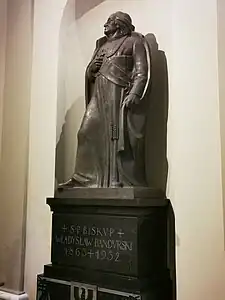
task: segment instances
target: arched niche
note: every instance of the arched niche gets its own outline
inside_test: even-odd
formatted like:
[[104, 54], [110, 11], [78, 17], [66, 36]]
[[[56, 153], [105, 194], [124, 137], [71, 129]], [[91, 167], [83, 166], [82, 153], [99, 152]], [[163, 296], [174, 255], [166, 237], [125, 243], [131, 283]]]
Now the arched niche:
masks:
[[103, 35], [103, 25], [110, 14], [116, 11], [121, 10], [130, 14], [136, 27], [136, 30], [144, 34], [154, 31], [161, 48], [167, 52], [170, 47], [171, 28], [167, 25], [171, 23], [171, 1], [165, 1], [162, 11], [162, 5], [156, 1], [138, 0], [121, 1], [117, 0], [108, 0], [104, 1], [100, 0], [91, 1], [72, 0], [68, 0], [63, 15], [61, 23], [59, 42], [58, 88], [57, 115], [57, 131], [56, 164], [56, 183], [61, 182], [69, 178], [74, 171], [77, 143], [76, 134], [79, 128], [84, 111], [84, 79], [85, 69], [90, 59], [95, 47], [95, 41]]
[[[57, 135], [56, 158], [56, 183], [65, 181], [71, 176], [74, 170], [76, 153], [77, 141], [76, 135], [79, 128], [84, 111], [85, 100], [84, 97], [84, 81], [85, 69], [90, 59], [95, 47], [95, 41], [103, 35], [103, 25], [109, 15], [116, 11], [121, 10], [130, 14], [137, 31], [146, 34], [153, 31], [161, 48], [169, 52], [170, 46], [171, 28], [167, 25], [171, 23], [171, 1], [165, 2], [163, 11], [161, 4], [151, 1], [139, 0], [121, 1], [117, 0], [107, 1], [103, 1], [99, 0], [86, 2], [82, 1], [68, 0], [67, 4], [65, 8], [61, 24], [59, 43], [58, 90], [58, 99], [57, 104], [58, 108], [57, 117]], [[171, 231], [172, 249], [170, 253], [170, 267], [173, 273], [173, 280], [175, 275], [174, 254], [174, 226]], [[158, 91], [163, 90], [159, 85], [168, 83], [161, 77], [157, 77], [156, 82]], [[155, 108], [160, 97], [164, 97], [161, 92], [153, 96]], [[157, 127], [157, 117], [152, 114], [151, 118], [154, 124], [148, 124]], [[172, 211], [170, 212], [171, 220], [174, 221]], [[157, 129], [152, 127], [151, 133]], [[150, 153], [154, 156], [158, 153]], [[163, 55], [163, 51], [159, 54]]]
[[84, 15], [84, 14], [89, 12], [92, 9], [97, 6], [101, 3], [105, 1], [106, 0], [85, 0], [87, 1], [79, 0], [75, 0], [75, 15], [76, 19], [78, 19]]

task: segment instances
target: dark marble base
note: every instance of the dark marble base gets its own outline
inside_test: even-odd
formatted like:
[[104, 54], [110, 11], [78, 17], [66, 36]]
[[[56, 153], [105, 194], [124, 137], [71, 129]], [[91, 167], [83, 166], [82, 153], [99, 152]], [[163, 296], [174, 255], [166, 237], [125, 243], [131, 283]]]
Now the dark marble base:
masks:
[[145, 187], [131, 187], [117, 188], [119, 187], [113, 188], [84, 188], [70, 188], [62, 190], [57, 190], [55, 194], [55, 198], [66, 199], [64, 198], [83, 199], [89, 199], [94, 200], [105, 199], [109, 200], [110, 199], [116, 199], [120, 200], [127, 199], [139, 199], [137, 198], [146, 199], [161, 199], [165, 198], [165, 194], [162, 190]]
[[[161, 191], [147, 188], [129, 188], [95, 189], [77, 188], [65, 191], [53, 198], [46, 200], [53, 212], [52, 223], [52, 243], [51, 264], [44, 267], [44, 277], [54, 280], [59, 280], [67, 282], [79, 282], [94, 285], [103, 289], [115, 290], [124, 293], [132, 293], [147, 297], [150, 300], [170, 300], [172, 296], [172, 285], [169, 272], [168, 263], [168, 207], [170, 202]], [[53, 300], [57, 299], [54, 295]]]
[[53, 278], [62, 280], [73, 281], [77, 281], [94, 285], [99, 285], [105, 288], [110, 289], [117, 289], [124, 292], [136, 293], [157, 287], [161, 287], [165, 290], [169, 290], [171, 287], [171, 281], [169, 277], [169, 271], [161, 274], [157, 274], [153, 277], [140, 278], [112, 273], [100, 271], [88, 271], [84, 269], [80, 268], [73, 267], [52, 265], [44, 265], [44, 275], [49, 278]]
[[100, 300], [162, 300], [172, 300], [167, 296], [169, 295], [168, 290], [159, 285], [142, 291], [138, 291], [135, 293], [129, 292], [125, 292], [120, 290], [104, 288], [105, 287], [88, 284], [80, 282], [68, 281], [50, 278], [46, 277], [42, 275], [38, 275], [37, 282], [37, 295], [36, 300]]

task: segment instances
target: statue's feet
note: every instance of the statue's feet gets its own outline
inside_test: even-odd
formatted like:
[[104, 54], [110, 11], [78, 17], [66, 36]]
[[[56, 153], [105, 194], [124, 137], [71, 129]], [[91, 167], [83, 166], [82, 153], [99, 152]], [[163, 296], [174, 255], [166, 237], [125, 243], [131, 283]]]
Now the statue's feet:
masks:
[[[90, 181], [89, 184], [83, 184], [74, 178], [72, 178], [67, 181], [58, 185], [58, 190], [60, 191], [64, 190], [79, 187], [83, 187], [94, 188], [101, 187], [96, 184], [90, 184]], [[112, 181], [109, 186], [109, 188], [119, 188], [123, 187], [123, 183], [116, 181]]]
[[109, 187], [112, 188], [119, 188], [123, 187], [123, 183], [121, 182], [116, 181], [112, 181]]
[[67, 181], [58, 185], [58, 190], [68, 189], [70, 188], [81, 187], [82, 185], [77, 181], [73, 178], [72, 178]]

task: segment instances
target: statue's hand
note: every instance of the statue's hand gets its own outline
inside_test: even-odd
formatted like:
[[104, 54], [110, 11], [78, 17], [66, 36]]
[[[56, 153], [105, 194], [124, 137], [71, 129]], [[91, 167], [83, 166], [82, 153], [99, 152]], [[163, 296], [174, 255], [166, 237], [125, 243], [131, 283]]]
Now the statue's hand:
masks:
[[101, 66], [103, 62], [103, 57], [98, 57], [100, 58], [96, 58], [93, 62], [91, 68], [91, 72], [96, 73], [98, 72], [101, 67]]
[[129, 94], [124, 100], [124, 102], [126, 106], [126, 107], [130, 108], [133, 106], [131, 105], [138, 104], [139, 104], [140, 100], [140, 97], [138, 95], [134, 94]]

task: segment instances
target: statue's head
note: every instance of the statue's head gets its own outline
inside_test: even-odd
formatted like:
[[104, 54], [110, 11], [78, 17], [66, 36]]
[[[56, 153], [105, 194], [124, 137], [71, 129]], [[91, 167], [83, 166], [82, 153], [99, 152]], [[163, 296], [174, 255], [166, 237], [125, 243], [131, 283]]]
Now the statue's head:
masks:
[[104, 25], [104, 32], [106, 36], [111, 36], [118, 32], [124, 35], [130, 35], [133, 30], [134, 32], [135, 28], [134, 26], [133, 26], [131, 17], [126, 13], [119, 11], [109, 16], [107, 21]]

